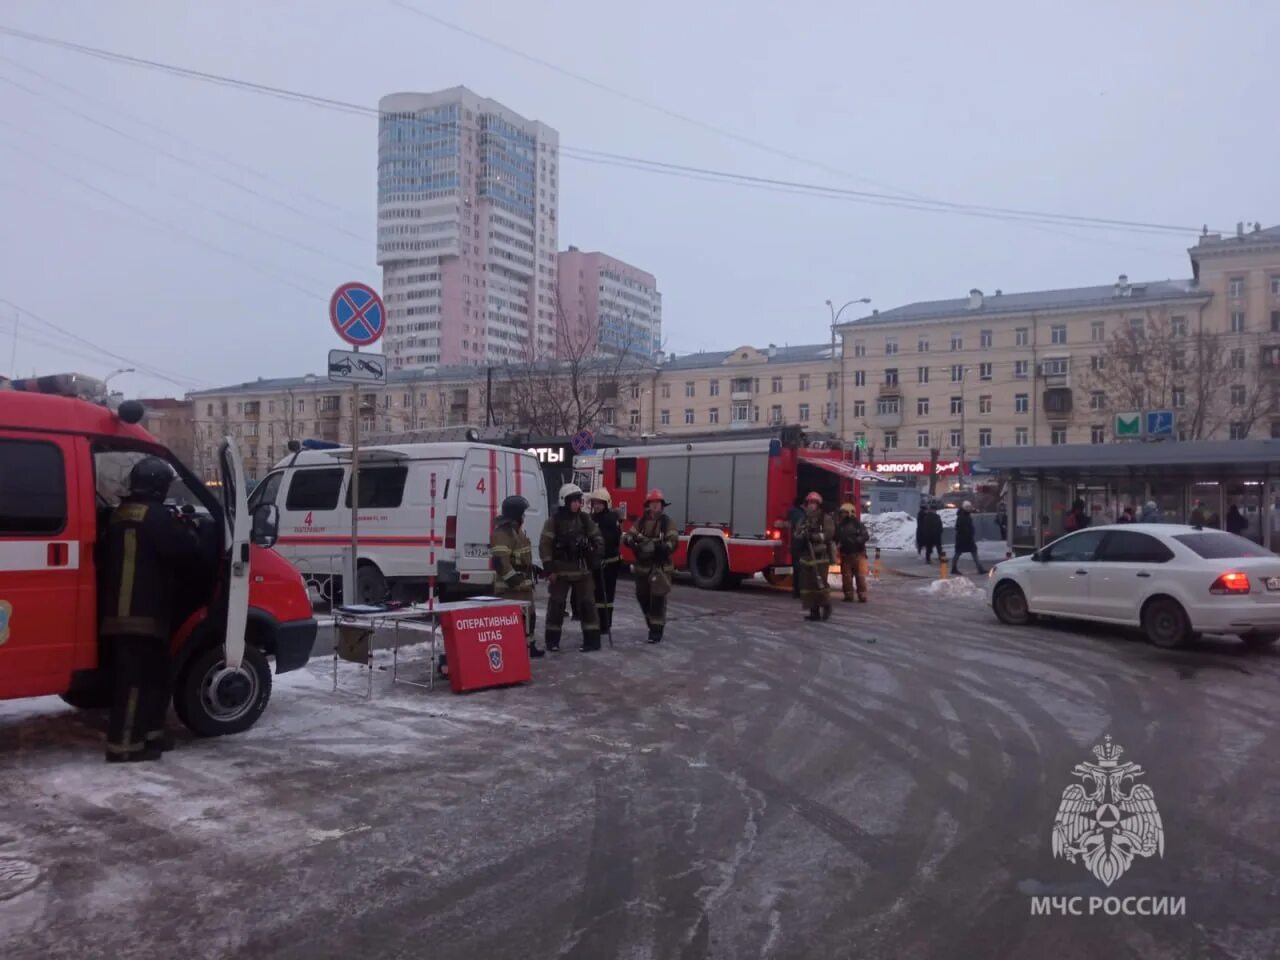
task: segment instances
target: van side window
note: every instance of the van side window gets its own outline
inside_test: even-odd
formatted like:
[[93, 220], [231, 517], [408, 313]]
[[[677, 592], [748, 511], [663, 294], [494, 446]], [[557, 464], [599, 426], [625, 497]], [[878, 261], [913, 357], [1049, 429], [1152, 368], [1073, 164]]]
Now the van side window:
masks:
[[283, 478], [283, 472], [275, 472], [266, 477], [253, 491], [248, 500], [247, 506], [251, 511], [261, 504], [275, 504]]
[[635, 489], [637, 479], [637, 461], [635, 457], [629, 458], [616, 458], [615, 463], [617, 485], [619, 489]]
[[[392, 467], [362, 468], [359, 473], [359, 488], [360, 508], [396, 508], [401, 506], [408, 469], [404, 466]], [[349, 484], [346, 495], [346, 507], [351, 507], [351, 489]]]
[[49, 442], [0, 439], [0, 462], [5, 466], [0, 472], [0, 534], [37, 535], [52, 535], [61, 532], [66, 525], [67, 509], [64, 460], [60, 448]]
[[292, 511], [332, 510], [336, 508], [345, 470], [341, 468], [323, 468], [321, 469], [303, 469], [295, 472], [290, 484], [286, 500], [286, 509]]

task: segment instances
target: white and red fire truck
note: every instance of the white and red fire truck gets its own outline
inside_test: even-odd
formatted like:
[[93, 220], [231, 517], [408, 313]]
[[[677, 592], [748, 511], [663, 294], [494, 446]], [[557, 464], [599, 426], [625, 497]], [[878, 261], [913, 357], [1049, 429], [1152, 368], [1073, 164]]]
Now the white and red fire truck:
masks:
[[[885, 479], [856, 463], [854, 453], [828, 441], [809, 442], [798, 427], [787, 427], [775, 434], [725, 438], [723, 434], [707, 439], [663, 439], [640, 445], [610, 448], [575, 457], [575, 479], [585, 489], [607, 487], [627, 529], [642, 514], [646, 492], [656, 487], [671, 504], [665, 509], [681, 535], [674, 566], [691, 574], [696, 585], [706, 589], [732, 588], [758, 572], [774, 584], [792, 575], [789, 513], [798, 500], [814, 490], [822, 496], [825, 510], [834, 511], [844, 501], [860, 502], [860, 482]], [[623, 562], [635, 562], [626, 546], [622, 548]]]

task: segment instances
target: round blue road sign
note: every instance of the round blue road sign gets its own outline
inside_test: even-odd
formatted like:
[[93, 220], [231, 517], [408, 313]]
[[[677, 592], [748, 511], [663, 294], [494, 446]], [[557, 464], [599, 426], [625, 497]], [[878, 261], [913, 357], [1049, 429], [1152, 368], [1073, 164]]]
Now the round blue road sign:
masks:
[[592, 448], [593, 440], [593, 435], [590, 430], [584, 428], [575, 434], [571, 439], [571, 445], [578, 454]]
[[385, 309], [379, 294], [366, 284], [355, 282], [349, 282], [337, 287], [331, 298], [329, 312], [331, 322], [338, 335], [347, 342], [356, 346], [367, 346], [377, 341], [383, 334], [385, 327]]

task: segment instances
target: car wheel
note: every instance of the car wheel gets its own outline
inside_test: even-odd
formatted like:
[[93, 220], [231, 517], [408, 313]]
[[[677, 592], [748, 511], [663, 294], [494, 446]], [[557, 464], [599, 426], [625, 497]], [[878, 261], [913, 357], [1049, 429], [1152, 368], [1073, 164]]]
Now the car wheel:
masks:
[[1256, 649], [1261, 649], [1274, 644], [1280, 639], [1280, 632], [1273, 632], [1257, 630], [1253, 630], [1241, 635], [1241, 639], [1247, 648]]
[[175, 711], [182, 723], [198, 736], [209, 737], [239, 733], [253, 726], [268, 705], [272, 686], [271, 668], [266, 656], [256, 647], [247, 646], [240, 667], [234, 671], [226, 670], [223, 648], [217, 644], [195, 654], [183, 667], [177, 679], [174, 694]]
[[377, 567], [370, 564], [366, 564], [359, 567], [356, 578], [356, 594], [355, 603], [365, 605], [373, 605], [385, 602], [388, 596], [388, 586], [386, 580]]
[[1189, 641], [1192, 633], [1186, 613], [1177, 601], [1166, 597], [1158, 597], [1149, 601], [1143, 609], [1141, 622], [1143, 631], [1149, 641], [1155, 646], [1170, 649], [1182, 646]]
[[692, 574], [694, 584], [699, 588], [717, 590], [725, 586], [728, 575], [728, 562], [722, 544], [711, 538], [703, 538], [695, 544], [689, 554], [689, 567]]
[[1029, 610], [1025, 594], [1017, 584], [1007, 581], [998, 585], [993, 595], [993, 609], [998, 619], [1004, 624], [1018, 626], [1030, 623], [1033, 618]]

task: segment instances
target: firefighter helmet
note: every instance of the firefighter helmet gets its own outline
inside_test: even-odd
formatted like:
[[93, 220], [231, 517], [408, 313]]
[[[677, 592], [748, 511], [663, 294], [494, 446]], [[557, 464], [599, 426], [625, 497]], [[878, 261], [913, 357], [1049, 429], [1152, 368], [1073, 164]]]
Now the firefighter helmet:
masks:
[[840, 506], [840, 512], [856, 515], [856, 506], [851, 502], [846, 502]]
[[148, 456], [137, 462], [131, 470], [129, 480], [130, 493], [134, 498], [155, 501], [163, 501], [176, 475], [172, 467], [158, 457]]
[[563, 505], [567, 505], [570, 500], [576, 498], [582, 498], [583, 494], [583, 490], [576, 484], [572, 483], [566, 483], [560, 487], [558, 494], [559, 502]]
[[588, 499], [592, 501], [598, 501], [602, 502], [607, 506], [611, 506], [611, 495], [606, 488], [600, 487], [590, 493]]
[[808, 494], [805, 499], [805, 504], [814, 503], [821, 505], [823, 501], [821, 495], [815, 491]]
[[501, 506], [501, 516], [519, 523], [523, 521], [524, 515], [530, 506], [529, 502], [525, 497], [517, 495], [505, 497]]
[[645, 497], [645, 506], [652, 502], [660, 502], [665, 507], [671, 503], [665, 500], [661, 490], [657, 488], [652, 488]]

